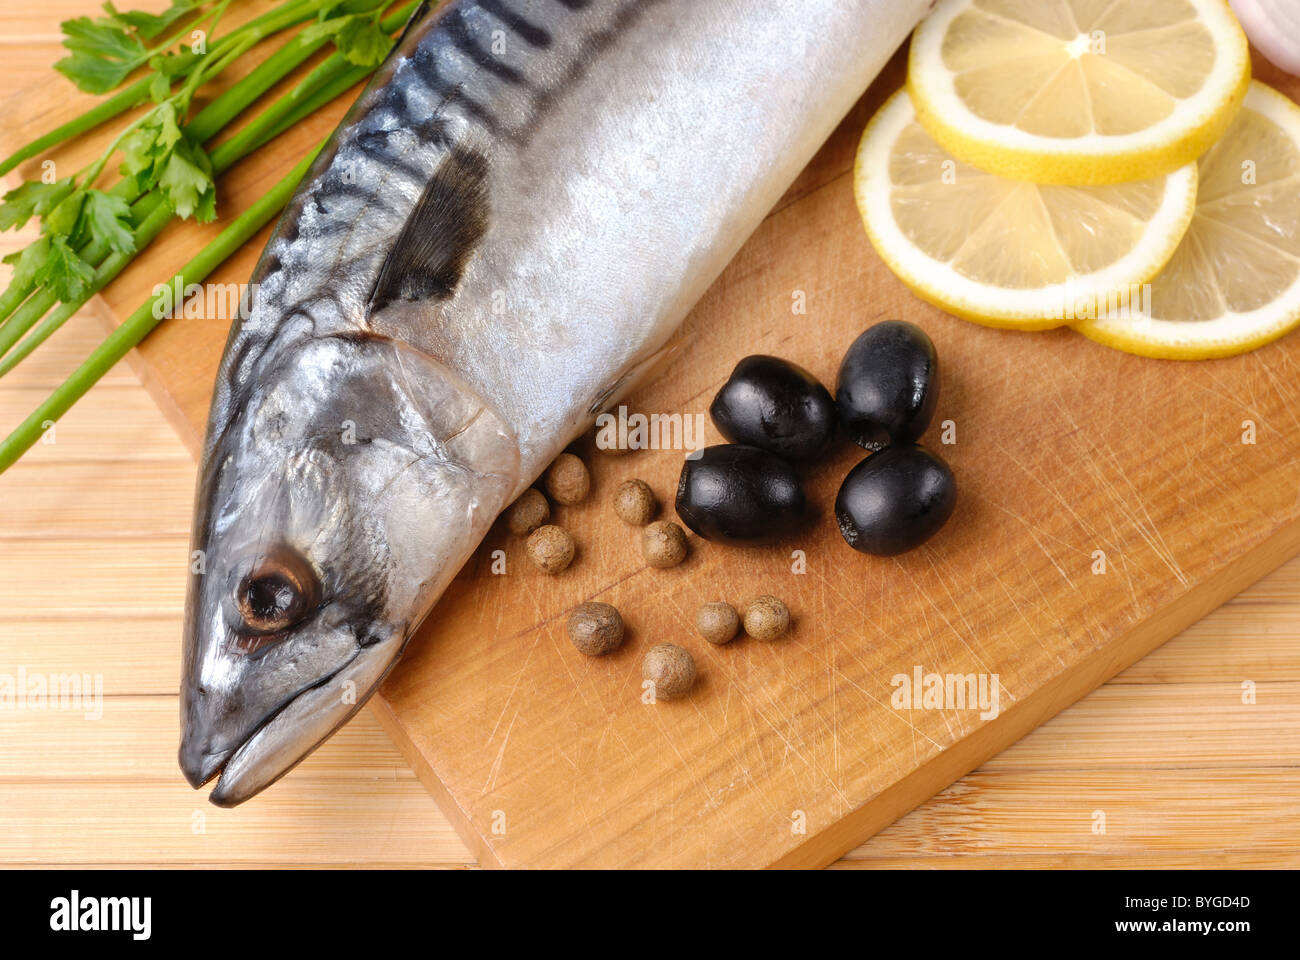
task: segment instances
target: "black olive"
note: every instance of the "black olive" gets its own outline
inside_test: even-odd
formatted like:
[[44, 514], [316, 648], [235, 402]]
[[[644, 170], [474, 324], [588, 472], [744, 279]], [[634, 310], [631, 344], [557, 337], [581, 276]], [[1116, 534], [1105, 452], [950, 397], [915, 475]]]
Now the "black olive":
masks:
[[846, 542], [857, 551], [879, 556], [892, 556], [915, 548], [933, 536], [951, 516], [956, 503], [956, 484], [951, 470], [941, 457], [917, 445], [909, 444], [889, 447], [866, 458], [849, 472], [838, 493], [835, 508], [838, 526]]
[[851, 440], [869, 450], [879, 450], [893, 443], [907, 443], [920, 438], [932, 420], [938, 399], [939, 377], [937, 352], [930, 338], [916, 325], [903, 321], [886, 321], [870, 327], [855, 340], [843, 358], [838, 377], [836, 403], [840, 424]]
[[709, 447], [687, 458], [683, 467], [676, 497], [676, 512], [689, 528], [707, 540], [736, 544], [758, 544], [780, 539], [803, 529], [809, 518], [805, 495], [798, 477], [787, 462], [769, 452], [747, 445], [727, 444]]
[[835, 406], [828, 390], [805, 369], [777, 357], [754, 355], [741, 360], [712, 402], [710, 413], [720, 432], [730, 441], [753, 446], [789, 459], [808, 459], [823, 453], [832, 439], [835, 427]]

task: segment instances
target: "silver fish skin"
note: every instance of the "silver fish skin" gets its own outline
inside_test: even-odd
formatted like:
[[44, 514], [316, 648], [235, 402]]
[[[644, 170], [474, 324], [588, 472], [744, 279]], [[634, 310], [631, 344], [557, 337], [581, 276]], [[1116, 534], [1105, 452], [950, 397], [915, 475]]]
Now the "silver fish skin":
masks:
[[397, 661], [407, 641], [504, 507], [649, 366], [688, 312], [930, 6], [929, 0], [458, 0], [431, 13], [421, 10], [304, 179], [257, 264], [252, 314], [232, 327], [216, 385], [196, 499], [184, 640], [180, 765], [195, 788], [220, 775], [210, 799], [226, 807], [246, 800], [285, 774], [357, 711]]

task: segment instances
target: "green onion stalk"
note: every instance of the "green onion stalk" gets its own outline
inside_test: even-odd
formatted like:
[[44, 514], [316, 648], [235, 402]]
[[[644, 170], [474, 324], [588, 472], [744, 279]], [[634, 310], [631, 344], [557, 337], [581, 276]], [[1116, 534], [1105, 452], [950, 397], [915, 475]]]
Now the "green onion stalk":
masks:
[[[173, 278], [173, 284], [128, 317], [52, 395], [0, 444], [0, 472], [6, 469], [122, 357], [158, 324], [155, 313], [166, 316], [173, 304], [166, 302], [172, 291], [199, 282], [267, 223], [287, 202], [321, 146], [317, 147], [266, 195], [238, 217]], [[77, 254], [94, 272], [79, 296], [61, 304], [53, 289], [13, 283], [0, 297], [0, 377], [15, 367], [129, 264], [171, 221], [175, 212], [164, 193], [153, 189], [141, 195], [136, 177], [126, 177], [105, 192], [129, 203], [133, 249], [126, 253], [111, 250], [94, 237], [78, 245]], [[214, 177], [364, 80], [374, 68], [354, 65], [337, 50], [236, 134], [209, 151]], [[267, 91], [319, 51], [331, 38], [296, 35], [203, 108], [183, 127], [188, 138], [198, 144], [212, 139]], [[199, 79], [211, 79], [259, 40], [337, 5], [337, 0], [291, 0], [214, 42], [208, 53], [215, 68]], [[0, 163], [0, 174], [72, 136], [79, 135], [150, 98], [147, 75], [75, 120], [31, 142]], [[404, 24], [418, 3], [410, 0], [377, 22], [383, 33], [392, 34]]]
[[[174, 212], [161, 194], [152, 191], [132, 210], [139, 222], [133, 233], [135, 253], [110, 252], [94, 240], [80, 251], [82, 258], [96, 267], [94, 276], [81, 297], [61, 304], [51, 312], [59, 298], [48, 287], [35, 292], [0, 328], [0, 376], [5, 375], [49, 337], [128, 265], [138, 252], [150, 243], [172, 219]], [[307, 117], [365, 78], [371, 71], [360, 67], [350, 67], [336, 53], [323, 63], [296, 88], [276, 102], [233, 137], [212, 151], [211, 158], [215, 175], [222, 173], [239, 160]]]
[[[256, 100], [330, 41], [327, 36], [308, 41], [298, 34], [210, 103], [185, 126], [188, 137], [200, 144], [212, 138]], [[309, 113], [293, 109], [301, 102], [313, 103], [313, 111], [366, 77], [372, 70], [352, 66], [336, 52], [292, 91], [271, 107], [282, 122], [259, 126], [260, 138], [247, 137], [238, 142], [255, 150]], [[49, 310], [55, 300], [32, 295], [34, 282], [14, 283], [0, 295], [0, 323], [13, 328], [0, 336], [0, 357]], [[336, 0], [298, 0], [251, 21], [213, 48], [209, 56], [228, 54], [234, 38], [243, 37], [239, 44], [246, 50], [250, 36], [256, 40], [299, 23]], [[134, 85], [76, 120], [25, 146], [0, 164], [0, 174], [52, 145], [87, 130], [116, 114], [102, 109], [123, 97]], [[106, 192], [131, 204], [134, 224], [143, 225], [162, 198], [151, 192], [138, 204], [140, 189], [135, 178], [124, 178]], [[380, 21], [380, 30], [390, 34], [402, 26], [418, 4], [411, 0]], [[92, 240], [79, 249], [80, 257], [93, 267], [103, 263], [109, 252]], [[238, 152], [222, 167], [215, 152], [212, 158], [216, 173], [244, 155]], [[93, 286], [77, 303], [78, 307], [104, 285]], [[334, 91], [327, 99], [311, 96], [319, 89]], [[0, 366], [0, 375], [12, 368], [12, 363]], [[22, 312], [4, 324], [22, 304]], [[204, 79], [218, 75], [224, 64]], [[148, 76], [139, 82], [148, 85]]]
[[[9, 172], [22, 163], [66, 141], [83, 134], [149, 100], [152, 76], [146, 75], [84, 113], [26, 144], [0, 162], [0, 177]], [[287, 28], [306, 22], [329, 4], [328, 0], [294, 0], [256, 18], [214, 43], [210, 53], [219, 56], [229, 51], [231, 45], [243, 38], [254, 37], [255, 42]], [[185, 37], [200, 22], [202, 18], [187, 25], [172, 41]], [[213, 132], [225, 124], [219, 122]], [[218, 101], [214, 100], [210, 107], [215, 107]], [[227, 94], [235, 94], [232, 88]], [[272, 84], [268, 83], [262, 92]]]
[[205, 280], [215, 268], [236, 251], [273, 218], [289, 200], [322, 146], [322, 141], [269, 191], [231, 222], [213, 241], [176, 273], [166, 287], [126, 318], [59, 387], [0, 444], [0, 473], [6, 469], [39, 440], [45, 431], [152, 330], [177, 306], [174, 302], [175, 291]]

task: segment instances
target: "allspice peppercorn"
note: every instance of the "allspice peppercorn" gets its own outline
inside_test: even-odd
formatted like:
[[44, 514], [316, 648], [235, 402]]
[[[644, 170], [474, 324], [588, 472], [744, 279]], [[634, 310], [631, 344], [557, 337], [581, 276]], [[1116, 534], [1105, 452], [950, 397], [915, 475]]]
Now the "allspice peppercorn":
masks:
[[763, 595], [751, 601], [747, 607], [744, 616], [744, 626], [747, 633], [756, 639], [765, 641], [774, 640], [785, 634], [789, 628], [791, 617], [788, 609], [782, 601], [772, 595]]
[[585, 499], [590, 491], [590, 476], [586, 466], [580, 458], [573, 454], [561, 453], [545, 472], [544, 485], [547, 493], [560, 505], [574, 505]]
[[537, 528], [526, 540], [526, 551], [530, 559], [542, 570], [551, 574], [560, 573], [570, 565], [575, 556], [575, 544], [570, 534], [559, 526], [548, 524]]
[[577, 651], [590, 656], [599, 656], [609, 653], [621, 645], [624, 637], [624, 623], [618, 610], [610, 604], [598, 602], [586, 602], [575, 607], [569, 616], [567, 626], [569, 636]]
[[686, 535], [680, 526], [670, 521], [657, 521], [648, 525], [643, 531], [641, 543], [643, 557], [650, 566], [658, 568], [668, 568], [681, 564], [686, 557], [688, 549]]
[[629, 479], [620, 484], [614, 499], [614, 510], [619, 518], [630, 525], [644, 526], [650, 522], [653, 517], [657, 507], [655, 495], [647, 483], [639, 479]]
[[701, 606], [697, 612], [696, 623], [698, 631], [705, 640], [716, 645], [726, 644], [735, 637], [741, 622], [736, 611], [730, 604], [723, 602], [710, 602]]
[[644, 657], [642, 668], [643, 681], [652, 681], [655, 701], [678, 699], [686, 695], [693, 685], [697, 674], [695, 663], [690, 653], [681, 647], [668, 643], [660, 643], [650, 649]]
[[549, 503], [541, 492], [533, 488], [529, 488], [511, 505], [507, 512], [507, 524], [510, 532], [516, 536], [526, 536], [541, 526], [549, 522], [551, 514]]

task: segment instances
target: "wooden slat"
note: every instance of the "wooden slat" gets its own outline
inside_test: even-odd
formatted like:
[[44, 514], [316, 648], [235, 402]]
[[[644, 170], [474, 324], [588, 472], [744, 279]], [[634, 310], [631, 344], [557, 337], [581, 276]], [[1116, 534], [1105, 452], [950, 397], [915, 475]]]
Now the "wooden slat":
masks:
[[[45, 394], [65, 381], [87, 355], [102, 342], [104, 335], [101, 327], [83, 323], [67, 323], [48, 339], [41, 349], [33, 352], [6, 380], [11, 384], [40, 389]], [[138, 386], [139, 379], [126, 364], [113, 367], [101, 380], [101, 384], [108, 386]], [[15, 420], [29, 412], [15, 403], [9, 415]], [[8, 283], [8, 270], [7, 266], [0, 283]], [[12, 426], [10, 419], [6, 417], [6, 427]]]
[[[1255, 770], [1300, 768], [1300, 683], [1265, 683], [1257, 690], [1257, 703], [1245, 706], [1227, 685], [1177, 684], [1109, 685], [981, 766], [982, 773], [1021, 773], [1058, 771], [1064, 774], [1166, 769], [1210, 769], [1222, 766], [1224, 756]], [[112, 779], [128, 768], [139, 779], [174, 780], [178, 709], [174, 692], [155, 696], [126, 695], [105, 676], [100, 682], [104, 699], [97, 710], [90, 703], [58, 709], [17, 709], [7, 713], [0, 734], [0, 779], [83, 779], [90, 776]], [[346, 778], [349, 772], [365, 776], [408, 777], [412, 775], [368, 712], [361, 715], [300, 767], [301, 776]], [[95, 676], [93, 667], [54, 670], [40, 661], [22, 664], [29, 674]], [[67, 750], [52, 755], [46, 746], [49, 739], [65, 745]], [[1186, 718], [1196, 714], [1198, 724], [1189, 730]], [[6, 658], [11, 674], [17, 667]]]
[[1242, 593], [1237, 599], [1239, 603], [1264, 605], [1275, 604], [1291, 604], [1300, 593], [1300, 565], [1288, 564], [1277, 571], [1276, 575], [1258, 583]]
[[88, 540], [46, 539], [41, 550], [16, 548], [11, 544], [0, 552], [0, 578], [22, 596], [22, 607], [0, 606], [0, 622], [26, 619], [16, 609], [37, 610], [66, 617], [179, 615], [183, 608], [189, 548], [185, 537], [141, 538], [125, 537]]
[[[95, 4], [89, 4], [82, 0], [43, 0], [39, 3], [9, 3], [0, 8], [0, 44], [11, 46], [29, 45], [39, 38], [50, 44], [57, 44], [61, 38], [58, 26], [62, 21], [87, 15], [94, 16], [99, 14]], [[157, 13], [168, 5], [167, 0], [132, 0], [131, 5], [119, 4], [119, 9], [138, 9]]]
[[[0, 590], [0, 600], [8, 601], [10, 619], [0, 619], [0, 669], [13, 674], [19, 665], [48, 674], [89, 673], [104, 677], [104, 689], [116, 695], [137, 696], [176, 695], [179, 686], [180, 664], [180, 613], [154, 616], [112, 610], [98, 616], [59, 617], [56, 612], [31, 606], [19, 590]], [[22, 547], [29, 553], [41, 555], [49, 548], [41, 543]]]
[[[864, 849], [871, 859], [929, 858], [984, 852], [997, 856], [1125, 856], [1140, 864], [1142, 854], [1185, 856], [1204, 851], [1222, 855], [1240, 850], [1269, 858], [1276, 865], [1298, 863], [1294, 831], [1295, 795], [1300, 789], [1300, 770], [1252, 770], [1247, 777], [1235, 768], [1187, 771], [1170, 770], [1093, 772], [1083, 776], [1053, 772], [1016, 774], [978, 771], [940, 793], [929, 803], [879, 833]], [[1105, 814], [1105, 833], [1094, 833], [1097, 812]]]
[[[176, 691], [179, 666], [176, 654], [180, 624], [179, 608], [152, 616], [117, 612], [116, 606], [102, 614], [62, 615], [49, 609], [47, 598], [15, 590], [0, 615], [0, 662], [38, 664], [45, 672], [90, 671], [105, 675], [110, 689], [123, 694], [152, 694]], [[1198, 625], [1118, 677], [1109, 686], [1143, 687], [1160, 684], [1211, 684], [1239, 693], [1241, 680], [1263, 683], [1300, 680], [1300, 665], [1296, 663], [1300, 640], [1291, 632], [1276, 635], [1260, 632], [1255, 610], [1232, 604], [1215, 613], [1213, 638], [1204, 639]], [[1295, 608], [1278, 608], [1275, 618], [1295, 631], [1300, 620]], [[20, 549], [38, 560], [49, 547], [24, 544]], [[1230, 650], [1221, 667], [1215, 667], [1219, 649]], [[97, 531], [87, 535], [87, 540], [111, 539]]]
[[894, 857], [862, 855], [862, 851], [872, 849], [868, 843], [828, 868], [840, 870], [889, 870], [912, 869], [947, 870], [1194, 870], [1295, 869], [1300, 863], [1300, 856], [1292, 851], [1271, 848], [1259, 850], [1242, 849], [1197, 851], [1192, 853], [1169, 851], [1143, 852], [1136, 850], [1117, 855], [1092, 853], [1070, 854], [1039, 854], [1026, 852], [1014, 854], [986, 854], [971, 852], [933, 856], [907, 855]]
[[1220, 766], [1224, 757], [1257, 770], [1283, 767], [1300, 769], [1300, 682], [1265, 681], [1254, 686], [1254, 703], [1243, 703], [1243, 690], [1235, 679], [1212, 683], [1108, 684], [981, 766], [981, 772], [1052, 770], [1075, 773], [1087, 770], [1153, 770], [1161, 768], [1204, 768]]
[[[1300, 680], [1300, 623], [1295, 604], [1296, 592], [1287, 595], [1283, 582], [1300, 583], [1296, 577], [1300, 561], [1292, 561], [1237, 598], [1180, 634], [1176, 641], [1159, 648], [1117, 676], [1113, 683], [1192, 682], [1237, 682], [1248, 679]], [[1251, 597], [1275, 590], [1280, 599], [1270, 604], [1259, 604]]]
[[[0, 782], [31, 781], [52, 782], [98, 780], [126, 780], [174, 785], [177, 779], [176, 749], [179, 742], [178, 701], [173, 690], [170, 695], [147, 697], [117, 695], [105, 679], [101, 686], [106, 695], [96, 708], [92, 697], [73, 709], [15, 709], [5, 711], [0, 730]], [[414, 780], [414, 776], [373, 717], [364, 712], [297, 769], [302, 779], [331, 780]], [[58, 753], [49, 751], [51, 741], [62, 745]], [[196, 793], [191, 798], [196, 805], [203, 797]], [[29, 677], [38, 665], [27, 665]]]
[[[141, 460], [183, 459], [185, 454], [174, 442], [174, 434], [147, 394], [115, 384], [102, 384], [61, 419], [49, 434], [28, 451], [24, 458], [29, 462], [42, 463], [112, 459], [116, 461]], [[0, 429], [11, 430], [48, 396], [49, 388], [6, 385], [0, 396]]]
[[[164, 538], [178, 542], [181, 556], [188, 539], [194, 470], [191, 460], [169, 459], [141, 462], [139, 474], [118, 470], [105, 470], [102, 461], [42, 462], [34, 461], [5, 480], [6, 497], [0, 497], [0, 542], [29, 539], [90, 538], [96, 528], [102, 537], [115, 539]], [[118, 520], [111, 528], [94, 522], [108, 511]], [[148, 483], [141, 482], [143, 476], [150, 478]]]
[[[245, 870], [249, 869], [288, 870], [299, 869], [301, 865], [283, 861], [265, 861], [251, 860], [237, 861], [143, 862], [127, 861], [109, 862], [100, 860], [89, 862], [78, 861], [60, 864], [22, 863], [22, 869], [57, 870], [73, 868], [91, 870]], [[476, 864], [463, 860], [435, 861], [373, 861], [369, 860], [312, 862], [308, 866], [318, 869], [351, 870], [475, 870]]]
[[0, 807], [4, 820], [0, 835], [0, 863], [52, 862], [71, 863], [120, 860], [122, 851], [132, 851], [134, 859], [177, 864], [219, 860], [230, 864], [289, 862], [302, 864], [464, 862], [464, 846], [438, 813], [426, 791], [416, 780], [362, 780], [325, 784], [313, 779], [283, 782], [267, 793], [265, 802], [242, 811], [213, 808], [182, 781], [148, 782], [126, 779], [77, 782], [41, 781], [37, 789], [29, 783], [0, 781]]

